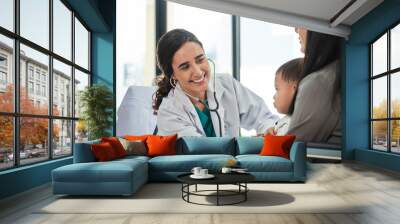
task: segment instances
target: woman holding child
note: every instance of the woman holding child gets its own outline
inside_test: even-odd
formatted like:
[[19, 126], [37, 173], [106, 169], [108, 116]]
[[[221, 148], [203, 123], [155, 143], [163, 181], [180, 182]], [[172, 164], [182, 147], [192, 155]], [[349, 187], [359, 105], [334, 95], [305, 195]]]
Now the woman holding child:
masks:
[[[290, 122], [286, 133], [296, 135], [296, 139], [308, 142], [318, 142], [340, 144], [341, 140], [341, 111], [340, 88], [340, 70], [341, 38], [329, 35], [306, 30], [302, 28], [296, 28], [296, 31], [299, 35], [301, 50], [305, 55], [304, 59], [296, 62], [301, 63], [300, 76], [292, 73], [292, 83], [297, 92], [293, 96], [294, 101], [291, 102], [293, 112], [289, 111], [284, 114], [290, 114]], [[278, 82], [281, 75], [285, 79], [282, 75], [277, 74]], [[289, 71], [295, 72], [296, 68]]]

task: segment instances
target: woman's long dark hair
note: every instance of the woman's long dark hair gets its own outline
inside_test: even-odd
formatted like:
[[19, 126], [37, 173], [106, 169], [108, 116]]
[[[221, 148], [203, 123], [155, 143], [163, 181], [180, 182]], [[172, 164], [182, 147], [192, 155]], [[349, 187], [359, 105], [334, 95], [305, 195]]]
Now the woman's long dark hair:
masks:
[[342, 38], [335, 36], [327, 34], [320, 33], [312, 31], [307, 31], [307, 36], [305, 54], [304, 58], [303, 71], [303, 76], [307, 76], [308, 74], [312, 73], [321, 69], [332, 62], [340, 59], [341, 53], [341, 44]]
[[175, 29], [166, 33], [162, 36], [158, 42], [157, 47], [157, 64], [159, 68], [163, 73], [156, 78], [156, 83], [158, 88], [153, 97], [153, 105], [154, 113], [156, 114], [163, 99], [169, 92], [173, 87], [170, 83], [170, 79], [173, 74], [172, 61], [175, 54], [181, 47], [184, 44], [188, 42], [194, 42], [198, 44], [203, 48], [202, 44], [193, 33], [183, 29]]
[[[342, 49], [342, 44], [343, 38], [327, 34], [320, 33], [308, 30], [307, 35], [306, 46], [302, 72], [303, 78], [312, 73], [321, 69], [331, 63], [337, 60], [340, 62], [341, 55]], [[340, 72], [340, 66], [338, 66], [336, 73], [336, 77], [333, 97], [335, 98], [337, 93], [340, 91], [340, 85], [341, 81]], [[332, 102], [335, 100], [333, 98]]]

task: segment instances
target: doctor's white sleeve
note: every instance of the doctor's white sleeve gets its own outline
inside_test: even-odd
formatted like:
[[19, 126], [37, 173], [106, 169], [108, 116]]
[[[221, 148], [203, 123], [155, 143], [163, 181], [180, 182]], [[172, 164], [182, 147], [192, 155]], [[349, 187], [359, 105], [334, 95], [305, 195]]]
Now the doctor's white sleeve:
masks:
[[188, 118], [185, 119], [184, 115], [181, 114], [175, 110], [171, 110], [164, 108], [163, 109], [158, 111], [157, 120], [158, 135], [172, 135], [177, 134], [179, 139], [180, 138], [186, 136], [202, 136], [202, 134], [197, 131], [195, 126], [188, 119]]
[[274, 127], [276, 121], [278, 121], [279, 117], [271, 112], [267, 106], [262, 98], [241, 84], [241, 83], [234, 79], [232, 79], [234, 88], [236, 95], [239, 110], [240, 122], [242, 127], [249, 130], [254, 128], [258, 134], [262, 134], [266, 132], [267, 128]]

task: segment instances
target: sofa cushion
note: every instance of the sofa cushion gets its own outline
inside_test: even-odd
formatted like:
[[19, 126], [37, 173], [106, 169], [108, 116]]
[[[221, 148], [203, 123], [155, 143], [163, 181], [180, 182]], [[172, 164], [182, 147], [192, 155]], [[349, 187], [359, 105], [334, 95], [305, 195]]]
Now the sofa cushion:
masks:
[[218, 171], [226, 164], [229, 159], [236, 159], [230, 155], [220, 155], [210, 154], [208, 155], [186, 155], [164, 156], [154, 157], [149, 160], [149, 170], [152, 172], [158, 171], [169, 172], [173, 171], [174, 172], [191, 172], [192, 167], [202, 167], [208, 169], [212, 172]]
[[134, 172], [143, 172], [142, 176], [147, 176], [147, 172], [145, 173], [147, 164], [145, 161], [138, 159], [123, 159], [121, 160], [117, 160], [105, 162], [85, 163], [79, 163], [67, 165], [53, 170], [53, 181], [62, 182], [132, 182], [132, 176]]
[[92, 151], [91, 150], [91, 145], [94, 144], [98, 144], [102, 141], [98, 140], [92, 140], [94, 141], [89, 141], [85, 142], [75, 143], [74, 147], [73, 160], [74, 163], [81, 163], [90, 162], [94, 162], [97, 160], [96, 159]]
[[239, 155], [235, 157], [238, 161], [241, 168], [247, 168], [249, 172], [292, 172], [293, 170], [293, 164], [291, 160], [286, 159], [282, 157], [272, 156], [249, 155]]
[[253, 154], [259, 154], [263, 146], [264, 142], [264, 138], [262, 137], [239, 137], [235, 140], [237, 140], [236, 151], [236, 155]]
[[234, 155], [235, 151], [235, 143], [234, 138], [228, 137], [189, 137], [187, 136], [180, 139], [177, 144], [177, 154], [191, 155], [210, 154], [217, 154]]

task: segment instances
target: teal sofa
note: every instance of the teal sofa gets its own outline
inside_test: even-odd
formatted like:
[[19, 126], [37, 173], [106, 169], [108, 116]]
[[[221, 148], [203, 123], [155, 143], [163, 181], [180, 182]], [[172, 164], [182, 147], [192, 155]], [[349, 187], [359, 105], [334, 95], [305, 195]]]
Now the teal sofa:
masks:
[[247, 168], [250, 173], [254, 175], [257, 182], [304, 182], [306, 178], [306, 149], [303, 142], [295, 142], [292, 146], [289, 159], [273, 156], [262, 156], [258, 155], [263, 145], [263, 137], [241, 137], [237, 138], [223, 137], [208, 138], [204, 137], [185, 137], [178, 140], [177, 145], [177, 155], [152, 157], [140, 156], [129, 156], [121, 159], [105, 162], [96, 162], [89, 145], [99, 142], [95, 141], [75, 144], [74, 163], [52, 170], [52, 185], [54, 194], [81, 195], [132, 195], [142, 186], [149, 181], [153, 182], [176, 181], [176, 177], [181, 174], [190, 172], [192, 168], [198, 166], [209, 169], [210, 172], [218, 172], [230, 160], [235, 159], [242, 168]]

